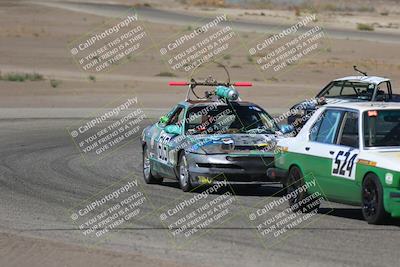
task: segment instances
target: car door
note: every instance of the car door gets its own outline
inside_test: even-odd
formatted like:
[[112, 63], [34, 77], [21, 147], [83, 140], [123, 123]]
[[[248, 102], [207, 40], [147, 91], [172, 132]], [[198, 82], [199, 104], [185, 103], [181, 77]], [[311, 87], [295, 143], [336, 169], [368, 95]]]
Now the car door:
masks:
[[158, 142], [160, 134], [162, 133], [167, 123], [170, 119], [172, 115], [176, 110], [178, 106], [175, 106], [165, 115], [161, 117], [159, 121], [151, 127], [149, 134], [150, 140], [148, 140], [151, 159], [151, 160], [155, 161], [153, 162], [154, 168], [158, 168], [158, 154], [157, 156], [158, 150]]
[[330, 175], [327, 179], [330, 180], [330, 183], [335, 193], [332, 197], [337, 197], [341, 202], [358, 203], [360, 198], [360, 189], [355, 182], [356, 172], [356, 163], [358, 159], [360, 142], [359, 131], [359, 115], [358, 111], [347, 110], [344, 114], [337, 140], [337, 145], [330, 149], [330, 153], [332, 156], [332, 163]]
[[171, 163], [171, 159], [169, 157], [169, 151], [171, 148], [170, 144], [172, 139], [178, 136], [174, 134], [170, 134], [165, 131], [165, 127], [169, 125], [183, 125], [183, 121], [185, 110], [184, 106], [178, 105], [170, 115], [168, 121], [164, 124], [158, 124], [159, 132], [154, 141], [155, 146], [154, 147], [154, 153], [156, 160], [154, 167], [158, 173], [163, 174], [166, 178], [170, 177], [170, 178], [174, 177], [174, 167]]
[[332, 161], [334, 154], [337, 149], [337, 138], [345, 112], [343, 110], [332, 108], [327, 108], [316, 121], [310, 129], [309, 138], [308, 142], [304, 142], [303, 152], [304, 156], [302, 160], [303, 170], [308, 177], [314, 177], [319, 185], [311, 191], [318, 190], [324, 195], [329, 198], [337, 198], [340, 193], [338, 192], [335, 180], [331, 178]]

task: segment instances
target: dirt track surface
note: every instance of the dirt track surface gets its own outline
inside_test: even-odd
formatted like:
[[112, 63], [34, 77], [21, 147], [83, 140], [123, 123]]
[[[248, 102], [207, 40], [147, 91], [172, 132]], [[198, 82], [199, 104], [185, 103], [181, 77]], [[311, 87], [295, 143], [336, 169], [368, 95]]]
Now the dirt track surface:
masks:
[[[342, 205], [333, 204], [334, 210], [329, 215], [325, 215], [328, 205], [324, 203], [313, 223], [297, 230], [291, 230], [294, 234], [274, 247], [266, 249], [255, 234], [255, 228], [249, 224], [245, 214], [241, 213], [241, 208], [252, 208], [260, 201], [277, 192], [280, 188], [274, 185], [266, 186], [253, 190], [242, 188], [235, 189], [241, 205], [234, 206], [237, 216], [227, 223], [208, 232], [180, 251], [172, 244], [166, 228], [160, 221], [158, 208], [181, 197], [191, 196], [180, 190], [175, 182], [166, 182], [162, 185], [144, 185], [141, 175], [141, 150], [139, 140], [133, 140], [113, 155], [98, 161], [90, 167], [85, 164], [67, 134], [65, 128], [78, 121], [69, 119], [9, 119], [0, 120], [0, 202], [1, 248], [0, 266], [53, 266], [53, 259], [70, 267], [85, 261], [85, 266], [143, 266], [136, 262], [144, 263], [148, 266], [173, 266], [177, 265], [194, 266], [288, 266], [296, 265], [307, 266], [395, 266], [399, 261], [399, 254], [393, 249], [397, 247], [400, 234], [398, 225], [370, 226], [361, 219], [360, 208]], [[67, 210], [118, 180], [127, 175], [132, 175], [143, 185], [148, 197], [155, 206], [145, 208], [151, 215], [129, 227], [122, 225], [110, 233], [106, 241], [97, 243], [86, 239], [73, 223]], [[30, 239], [36, 237], [44, 240]], [[213, 199], [219, 195], [212, 195]]]
[[[158, 23], [177, 25], [195, 25], [204, 19], [204, 17], [177, 12], [156, 9], [143, 7], [136, 7], [136, 10], [142, 19]], [[79, 3], [66, 1], [54, 2], [56, 3], [42, 2], [41, 4], [70, 10], [83, 12], [96, 15], [116, 17], [117, 16], [122, 16], [126, 13], [127, 7], [126, 5], [115, 4], [89, 3]], [[349, 30], [330, 28], [332, 29], [326, 29], [331, 38], [335, 38], [357, 40], [364, 40], [396, 43], [400, 42], [398, 34], [380, 32], [365, 32], [354, 30]], [[246, 32], [279, 32], [287, 29], [290, 25], [284, 25], [277, 23], [262, 23], [247, 21], [232, 21], [227, 24], [238, 30]]]

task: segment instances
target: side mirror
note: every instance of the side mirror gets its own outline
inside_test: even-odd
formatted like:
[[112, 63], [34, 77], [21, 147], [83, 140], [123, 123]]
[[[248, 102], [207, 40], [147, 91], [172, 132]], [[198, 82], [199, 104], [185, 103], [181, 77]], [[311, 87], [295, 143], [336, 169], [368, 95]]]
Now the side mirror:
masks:
[[285, 124], [280, 126], [280, 130], [283, 134], [287, 134], [292, 132], [296, 129], [292, 126], [294, 125], [289, 124]]
[[164, 124], [168, 122], [169, 119], [168, 116], [162, 116], [161, 118], [160, 116], [159, 122], [160, 124]]
[[176, 135], [180, 135], [182, 132], [182, 128], [180, 126], [176, 125], [169, 125], [164, 128], [166, 129], [164, 129], [166, 133]]

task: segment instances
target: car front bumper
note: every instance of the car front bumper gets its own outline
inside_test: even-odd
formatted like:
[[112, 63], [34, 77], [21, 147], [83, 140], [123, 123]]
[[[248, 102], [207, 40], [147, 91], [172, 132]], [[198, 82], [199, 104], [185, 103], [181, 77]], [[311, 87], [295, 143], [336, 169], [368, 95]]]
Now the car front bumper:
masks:
[[267, 177], [267, 168], [273, 167], [274, 161], [273, 153], [267, 155], [263, 154], [263, 155], [256, 154], [252, 155], [244, 154], [215, 154], [211, 155], [195, 154], [191, 154], [188, 156], [189, 170], [191, 174], [191, 181], [193, 185], [198, 184], [211, 183], [217, 181], [227, 180], [228, 182], [233, 184], [248, 183], [256, 183], [269, 182], [274, 181]]
[[384, 206], [386, 211], [393, 217], [400, 217], [400, 191], [399, 189], [391, 188], [386, 188], [388, 189], [384, 189]]

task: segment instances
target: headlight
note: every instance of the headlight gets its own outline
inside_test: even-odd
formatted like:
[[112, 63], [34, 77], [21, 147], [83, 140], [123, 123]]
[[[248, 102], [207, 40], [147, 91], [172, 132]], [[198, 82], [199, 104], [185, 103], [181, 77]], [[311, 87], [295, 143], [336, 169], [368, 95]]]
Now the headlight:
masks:
[[201, 149], [207, 153], [208, 154], [218, 154], [223, 153], [224, 149], [223, 151], [222, 144], [214, 144], [212, 145], [206, 145], [201, 147]]

